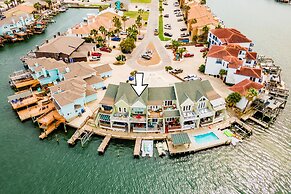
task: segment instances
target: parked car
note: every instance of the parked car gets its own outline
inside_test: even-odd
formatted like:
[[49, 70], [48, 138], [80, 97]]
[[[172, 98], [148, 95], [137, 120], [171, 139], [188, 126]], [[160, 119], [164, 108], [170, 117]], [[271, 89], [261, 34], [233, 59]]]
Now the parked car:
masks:
[[205, 45], [201, 43], [197, 43], [196, 42], [195, 47], [203, 47]]
[[144, 53], [147, 55], [152, 56], [153, 52], [154, 51], [148, 50]]
[[179, 22], [185, 21], [181, 18], [180, 18], [176, 21]]
[[172, 45], [168, 44], [166, 44], [165, 47], [167, 49], [171, 49], [172, 47]]
[[187, 31], [187, 28], [181, 28], [180, 31]]
[[165, 26], [164, 29], [171, 30], [171, 26]]
[[171, 25], [169, 24], [165, 24], [164, 27], [171, 27]]
[[177, 6], [178, 8], [179, 4], [178, 2], [174, 2], [173, 4], [176, 8]]
[[155, 29], [154, 32], [155, 37], [156, 36], [159, 35], [158, 29]]
[[201, 78], [196, 77], [198, 76], [194, 74], [193, 75], [189, 75], [185, 77], [184, 78], [185, 81], [196, 80]]
[[164, 32], [164, 36], [172, 37], [172, 34], [167, 32]]
[[96, 56], [90, 56], [89, 59], [89, 61], [99, 61], [100, 59], [100, 57]]
[[143, 40], [144, 36], [145, 35], [139, 35], [138, 38], [138, 40]]
[[192, 53], [188, 53], [184, 54], [184, 56], [185, 58], [190, 57], [194, 57], [194, 54]]
[[168, 3], [167, 2], [163, 2], [163, 5], [168, 5]]
[[180, 9], [176, 9], [175, 8], [174, 13], [182, 11]]
[[183, 69], [172, 69], [174, 70], [170, 70], [169, 73], [176, 74], [182, 73], [183, 71]]
[[205, 52], [209, 51], [209, 49], [205, 47], [206, 48], [201, 49], [200, 52]]
[[120, 41], [122, 39], [119, 37], [114, 37], [110, 39], [113, 41]]
[[121, 30], [120, 35], [127, 35], [127, 32], [126, 31], [122, 31]]
[[187, 33], [183, 33], [179, 35], [182, 37], [188, 37], [190, 35]]
[[112, 51], [112, 49], [108, 47], [104, 47], [100, 48], [100, 51], [107, 52], [111, 53]]
[[165, 14], [164, 16], [165, 18], [169, 18], [169, 14]]
[[178, 13], [177, 15], [176, 13], [176, 17], [182, 17], [184, 15], [182, 13]]
[[147, 54], [143, 54], [141, 57], [147, 60], [149, 60], [153, 57]]
[[96, 52], [91, 52], [91, 56], [94, 56], [101, 57], [102, 53]]

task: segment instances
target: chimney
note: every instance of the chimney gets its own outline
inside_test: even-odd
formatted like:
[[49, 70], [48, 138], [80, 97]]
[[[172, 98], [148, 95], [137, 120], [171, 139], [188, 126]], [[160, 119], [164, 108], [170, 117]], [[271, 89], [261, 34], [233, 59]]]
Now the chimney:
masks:
[[58, 35], [54, 35], [54, 38], [58, 37], [56, 36]]
[[56, 34], [59, 36], [62, 34], [59, 32]]
[[47, 43], [50, 41], [46, 40], [46, 44]]

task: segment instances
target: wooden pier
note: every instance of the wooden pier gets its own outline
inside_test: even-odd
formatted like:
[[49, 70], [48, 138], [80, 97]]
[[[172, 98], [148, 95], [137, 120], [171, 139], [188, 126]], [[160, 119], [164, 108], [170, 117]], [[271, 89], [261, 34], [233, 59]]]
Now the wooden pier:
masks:
[[133, 153], [134, 157], [138, 158], [140, 156], [140, 152], [141, 146], [142, 138], [136, 138], [134, 150], [134, 155]]
[[30, 107], [29, 107], [26, 109], [18, 111], [17, 113], [21, 121], [22, 121], [26, 120], [30, 118], [34, 118], [42, 115], [54, 109], [55, 107], [53, 103], [51, 102], [45, 105], [40, 104]]
[[265, 123], [253, 117], [250, 117], [248, 118], [257, 124], [265, 128], [268, 128], [269, 127], [268, 124]]
[[98, 148], [98, 153], [100, 154], [104, 154], [106, 148], [109, 143], [110, 139], [111, 139], [111, 135], [106, 135], [102, 142]]

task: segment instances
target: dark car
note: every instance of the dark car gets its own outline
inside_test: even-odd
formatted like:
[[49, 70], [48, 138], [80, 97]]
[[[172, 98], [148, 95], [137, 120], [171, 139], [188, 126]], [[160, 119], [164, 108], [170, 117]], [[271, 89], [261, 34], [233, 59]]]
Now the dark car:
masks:
[[165, 47], [167, 49], [171, 49], [172, 47], [172, 45], [168, 44], [166, 44]]
[[112, 49], [107, 47], [103, 47], [99, 49], [101, 50], [99, 51], [108, 52], [110, 52], [108, 53], [112, 52]]
[[180, 18], [176, 21], [179, 22], [185, 21], [181, 18]]
[[180, 31], [187, 31], [187, 28], [181, 28]]
[[167, 32], [166, 33], [165, 31], [164, 36], [172, 37], [172, 34]]
[[120, 41], [122, 39], [118, 37], [114, 37], [110, 39], [113, 41]]
[[210, 50], [208, 48], [204, 48], [199, 51], [201, 52], [206, 52]]
[[169, 18], [169, 14], [165, 14], [164, 16], [165, 18]]
[[183, 33], [179, 36], [184, 37], [188, 37], [190, 35], [187, 33]]
[[91, 56], [94, 56], [101, 57], [102, 53], [97, 52], [93, 52], [92, 51]]
[[168, 3], [167, 2], [163, 2], [163, 5], [168, 5]]

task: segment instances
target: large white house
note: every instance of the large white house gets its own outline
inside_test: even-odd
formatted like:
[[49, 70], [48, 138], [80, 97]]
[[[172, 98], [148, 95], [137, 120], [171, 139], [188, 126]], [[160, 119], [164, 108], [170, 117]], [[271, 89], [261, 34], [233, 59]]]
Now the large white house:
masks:
[[209, 31], [208, 37], [209, 47], [210, 47], [213, 45], [238, 45], [242, 47], [246, 48], [249, 50], [251, 50], [254, 45], [251, 40], [244, 35], [239, 31], [235, 29], [231, 28], [223, 28], [219, 29], [214, 29]]
[[213, 75], [216, 76], [220, 75], [220, 72], [222, 69], [227, 71], [224, 80], [227, 83], [231, 84], [235, 84], [247, 78], [251, 80], [259, 83], [263, 81], [262, 72], [261, 68], [255, 66], [258, 64], [256, 63], [257, 53], [248, 51], [247, 49], [238, 45], [223, 45], [219, 46], [214, 44], [210, 49], [207, 55], [206, 61], [205, 74]]
[[[259, 83], [257, 83], [247, 79], [246, 79], [229, 88], [231, 90], [234, 92], [236, 92], [240, 93], [242, 97], [240, 101], [236, 104], [236, 107], [240, 109], [240, 110], [244, 110], [247, 106], [249, 103], [250, 105], [249, 100], [251, 100], [246, 98], [248, 97], [246, 97], [248, 93], [249, 89], [253, 88], [257, 90], [260, 95], [261, 91], [262, 87], [263, 89], [263, 85]], [[252, 99], [253, 100], [256, 98]]]

